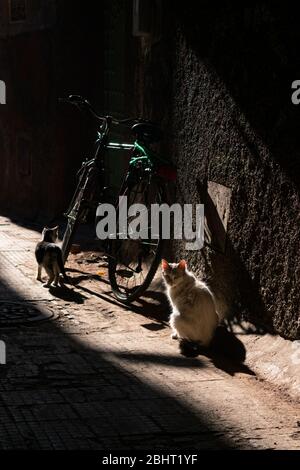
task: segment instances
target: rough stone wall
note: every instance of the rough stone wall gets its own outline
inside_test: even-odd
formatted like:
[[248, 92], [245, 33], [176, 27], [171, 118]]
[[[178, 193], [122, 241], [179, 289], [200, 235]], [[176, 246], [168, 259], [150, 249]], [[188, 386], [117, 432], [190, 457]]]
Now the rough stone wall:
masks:
[[[300, 267], [299, 233], [300, 229], [300, 202], [299, 195], [300, 173], [299, 109], [291, 103], [291, 82], [299, 77], [300, 61], [296, 46], [300, 33], [294, 8], [269, 2], [236, 3], [230, 2], [214, 5], [208, 1], [198, 2], [190, 1], [185, 3], [164, 3], [166, 16], [164, 27], [165, 33], [158, 51], [147, 65], [150, 80], [158, 78], [154, 63], [169, 42], [166, 62], [172, 58], [170, 85], [172, 92], [169, 100], [155, 102], [155, 96], [149, 97], [149, 86], [142, 91], [153, 103], [153, 109], [165, 110], [172, 125], [169, 149], [178, 165], [178, 197], [183, 203], [204, 202], [206, 211], [211, 202], [207, 190], [207, 182], [215, 182], [231, 190], [229, 216], [226, 238], [226, 249], [222, 251], [208, 246], [200, 251], [185, 251], [183, 242], [174, 243], [174, 258], [185, 257], [192, 269], [206, 278], [214, 290], [224, 313], [250, 319], [258, 326], [291, 339], [300, 338], [300, 291], [299, 287]], [[214, 220], [214, 226], [218, 225], [219, 220]]]

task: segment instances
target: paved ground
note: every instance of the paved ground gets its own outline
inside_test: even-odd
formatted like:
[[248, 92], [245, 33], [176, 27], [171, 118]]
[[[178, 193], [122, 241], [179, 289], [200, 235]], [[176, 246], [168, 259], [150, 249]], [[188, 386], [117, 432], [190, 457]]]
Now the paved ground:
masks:
[[[106, 270], [97, 256], [90, 253], [72, 255], [70, 264], [74, 287], [47, 290], [35, 280], [36, 269], [33, 252], [40, 233], [2, 217], [0, 223], [0, 339], [6, 343], [7, 365], [0, 365], [0, 449], [156, 449], [169, 448], [222, 449], [226, 448], [247, 449], [300, 449], [300, 405], [283, 397], [242, 365], [244, 354], [239, 341], [219, 330], [220, 341], [211, 357], [185, 358], [179, 354], [176, 342], [170, 339], [170, 332], [167, 325], [168, 311], [161, 293], [153, 289], [130, 309], [123, 307], [113, 299], [106, 278]], [[51, 317], [50, 321], [32, 321]], [[11, 304], [12, 300], [23, 305]], [[100, 272], [102, 278], [95, 276]]]

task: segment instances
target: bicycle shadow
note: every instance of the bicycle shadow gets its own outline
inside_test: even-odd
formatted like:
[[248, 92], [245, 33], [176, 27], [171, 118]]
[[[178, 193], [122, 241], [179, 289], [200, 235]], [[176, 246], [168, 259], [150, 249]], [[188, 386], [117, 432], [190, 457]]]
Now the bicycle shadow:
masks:
[[70, 288], [65, 285], [61, 286], [53, 287], [55, 286], [50, 286], [49, 291], [53, 296], [66, 301], [69, 302], [73, 302], [79, 304], [83, 304], [87, 298], [87, 297], [80, 293]]
[[[111, 290], [107, 291], [98, 292], [88, 287], [81, 285], [77, 285], [76, 288], [86, 293], [99, 298], [126, 311], [131, 311], [156, 322], [153, 327], [153, 329], [161, 329], [166, 327], [169, 315], [169, 308], [163, 294], [158, 292], [147, 291], [143, 296], [133, 303], [129, 305], [127, 305], [116, 300]], [[147, 294], [147, 297], [153, 299], [149, 303], [145, 298]], [[152, 326], [148, 325], [144, 325], [147, 329], [152, 329]], [[109, 281], [105, 281], [109, 285]]]
[[170, 312], [170, 308], [165, 296], [164, 293], [157, 290], [147, 290], [142, 296], [132, 303], [127, 305], [116, 300], [112, 293], [111, 289], [99, 291], [94, 288], [94, 286], [88, 286], [80, 284], [82, 281], [89, 280], [93, 280], [110, 287], [110, 283], [107, 279], [73, 268], [69, 268], [65, 270], [74, 273], [78, 273], [81, 275], [72, 277], [72, 283], [77, 289], [86, 293], [97, 297], [121, 308], [132, 311], [135, 313], [156, 321], [163, 325], [167, 323]]
[[[93, 280], [101, 282], [105, 284], [110, 285], [109, 281], [103, 277], [98, 275], [98, 274], [89, 273], [88, 271], [84, 271], [74, 268], [65, 268], [66, 272], [77, 273], [79, 273], [79, 275], [70, 277], [72, 284], [78, 286], [82, 281], [89, 280]], [[96, 296], [96, 291], [95, 294]]]
[[147, 290], [144, 294], [133, 303], [131, 307], [134, 312], [145, 317], [158, 321], [164, 324], [168, 323], [169, 316], [171, 312], [171, 309], [169, 304], [164, 293], [154, 290]]
[[82, 287], [78, 285], [83, 281], [92, 281], [90, 280], [100, 281], [106, 284], [108, 284], [110, 283], [106, 280], [94, 274], [90, 274], [86, 273], [78, 276], [72, 276], [72, 285], [76, 286], [80, 288]]

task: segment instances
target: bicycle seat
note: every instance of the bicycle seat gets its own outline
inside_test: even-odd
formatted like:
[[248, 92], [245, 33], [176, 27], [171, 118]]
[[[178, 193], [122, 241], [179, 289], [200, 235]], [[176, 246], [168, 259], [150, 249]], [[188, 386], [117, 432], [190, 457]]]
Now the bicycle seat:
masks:
[[141, 122], [133, 125], [131, 129], [132, 131], [136, 136], [139, 140], [149, 143], [158, 142], [162, 137], [162, 132], [158, 125], [154, 124], [150, 122]]

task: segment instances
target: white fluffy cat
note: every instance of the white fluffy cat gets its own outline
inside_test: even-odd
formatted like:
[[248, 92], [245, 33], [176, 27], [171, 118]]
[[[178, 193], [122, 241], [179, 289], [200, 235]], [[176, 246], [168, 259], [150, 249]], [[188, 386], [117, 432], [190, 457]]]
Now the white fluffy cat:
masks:
[[167, 287], [167, 294], [172, 307], [172, 313], [170, 317], [170, 325], [173, 331], [172, 338], [182, 340], [186, 340], [197, 343], [205, 347], [209, 346], [219, 322], [219, 318], [216, 309], [213, 295], [205, 283], [196, 279], [194, 275], [187, 270], [186, 262], [182, 260], [178, 263], [169, 263], [165, 260], [162, 260], [162, 272], [165, 283]]

